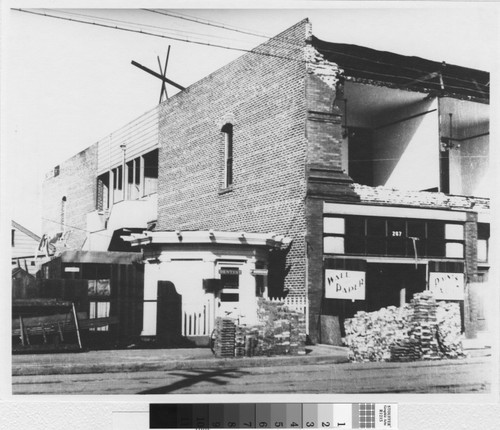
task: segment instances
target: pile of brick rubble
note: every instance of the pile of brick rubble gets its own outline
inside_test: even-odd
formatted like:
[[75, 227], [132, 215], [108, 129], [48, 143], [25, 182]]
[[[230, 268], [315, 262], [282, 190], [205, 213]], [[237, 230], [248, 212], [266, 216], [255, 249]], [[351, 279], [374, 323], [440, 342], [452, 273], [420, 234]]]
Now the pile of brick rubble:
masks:
[[411, 303], [399, 308], [392, 306], [373, 312], [358, 312], [354, 317], [345, 321], [345, 333], [344, 344], [350, 348], [350, 359], [357, 362], [380, 361], [400, 361], [433, 360], [444, 358], [457, 358], [463, 356], [459, 305], [455, 303], [437, 302], [429, 291], [425, 291], [414, 295]]
[[251, 326], [239, 325], [236, 319], [224, 318], [217, 318], [216, 323], [213, 353], [218, 357], [229, 357], [287, 355], [305, 355], [305, 343], [306, 339], [305, 326], [305, 317], [303, 313], [291, 310], [282, 304], [262, 300], [259, 303], [258, 316], [259, 323]]

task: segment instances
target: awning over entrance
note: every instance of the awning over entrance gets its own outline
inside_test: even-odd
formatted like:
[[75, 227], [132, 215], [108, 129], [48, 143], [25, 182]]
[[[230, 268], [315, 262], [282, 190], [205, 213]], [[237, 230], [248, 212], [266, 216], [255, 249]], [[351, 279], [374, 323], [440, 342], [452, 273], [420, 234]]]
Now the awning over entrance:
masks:
[[129, 264], [142, 262], [142, 254], [129, 252], [113, 252], [105, 251], [107, 252], [95, 251], [63, 251], [59, 257], [62, 263], [87, 263], [110, 264]]
[[178, 230], [176, 231], [145, 231], [139, 234], [132, 234], [129, 236], [122, 236], [122, 240], [130, 242], [132, 246], [136, 246], [154, 244], [210, 244], [241, 245], [266, 246], [273, 248], [278, 248], [282, 246], [287, 246], [291, 243], [291, 239], [284, 236], [271, 233], [221, 232], [223, 231], [182, 231]]

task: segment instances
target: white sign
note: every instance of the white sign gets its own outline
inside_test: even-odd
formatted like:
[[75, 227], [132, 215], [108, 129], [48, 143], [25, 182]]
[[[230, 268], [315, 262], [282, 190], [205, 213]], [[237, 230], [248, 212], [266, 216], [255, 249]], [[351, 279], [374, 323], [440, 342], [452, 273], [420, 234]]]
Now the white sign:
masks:
[[76, 272], [74, 273], [80, 272], [80, 268], [78, 267], [65, 267], [64, 270], [66, 272]]
[[429, 275], [429, 288], [432, 293], [433, 291], [434, 297], [438, 300], [464, 300], [464, 273], [454, 273], [432, 272]]
[[251, 274], [254, 276], [268, 276], [268, 270], [266, 269], [252, 269]]
[[335, 270], [325, 269], [325, 298], [359, 300], [365, 300], [365, 272], [359, 271]]

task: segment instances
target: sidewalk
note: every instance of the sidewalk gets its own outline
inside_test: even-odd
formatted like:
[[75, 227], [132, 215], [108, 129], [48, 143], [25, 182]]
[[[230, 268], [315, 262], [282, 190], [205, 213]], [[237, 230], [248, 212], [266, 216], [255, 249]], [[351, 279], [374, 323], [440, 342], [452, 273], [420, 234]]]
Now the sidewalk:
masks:
[[12, 356], [12, 376], [67, 374], [160, 371], [183, 369], [253, 367], [268, 367], [290, 365], [331, 364], [348, 362], [348, 348], [324, 345], [314, 345], [306, 347], [307, 355], [291, 356], [224, 358], [216, 358], [208, 348], [173, 349], [110, 350], [72, 353], [17, 355]]

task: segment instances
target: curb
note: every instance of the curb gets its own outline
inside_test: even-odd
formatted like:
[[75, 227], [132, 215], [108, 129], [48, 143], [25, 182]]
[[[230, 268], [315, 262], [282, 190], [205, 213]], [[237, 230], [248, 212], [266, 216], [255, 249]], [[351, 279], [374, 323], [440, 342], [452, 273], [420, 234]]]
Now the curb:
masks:
[[133, 363], [85, 364], [76, 364], [64, 365], [60, 364], [36, 365], [12, 365], [12, 376], [25, 376], [48, 375], [106, 373], [131, 372], [160, 371], [181, 370], [207, 368], [218, 368], [223, 369], [245, 367], [280, 367], [288, 365], [302, 365], [347, 363], [348, 359], [347, 354], [337, 354], [335, 355], [299, 356], [288, 357], [284, 356], [268, 357], [217, 358], [209, 359], [196, 359], [181, 361], [153, 361], [142, 363], [135, 362]]

